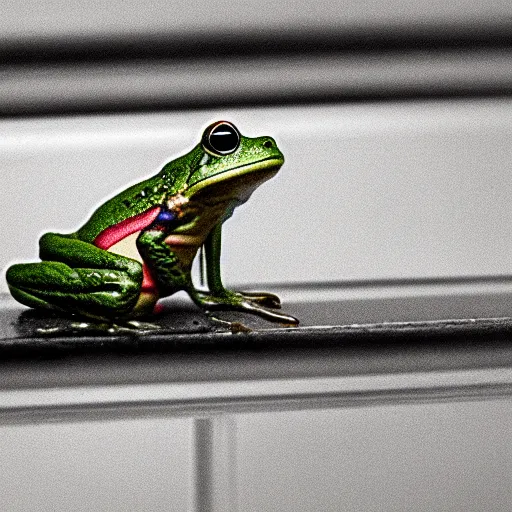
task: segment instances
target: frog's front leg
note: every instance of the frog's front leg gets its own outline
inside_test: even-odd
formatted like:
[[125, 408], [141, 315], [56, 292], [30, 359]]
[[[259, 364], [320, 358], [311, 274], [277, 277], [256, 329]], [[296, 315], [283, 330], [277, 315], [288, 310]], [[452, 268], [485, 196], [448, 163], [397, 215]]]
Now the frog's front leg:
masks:
[[268, 308], [281, 308], [280, 300], [276, 295], [263, 292], [256, 292], [250, 293], [227, 290], [222, 283], [220, 268], [221, 240], [222, 224], [218, 223], [213, 229], [205, 241], [206, 259], [206, 270], [209, 293], [194, 290], [192, 297], [199, 305], [208, 310], [234, 309], [254, 313], [273, 322], [278, 322], [291, 325], [295, 325], [299, 323], [297, 319], [289, 315], [277, 312]]
[[141, 231], [136, 242], [137, 248], [145, 263], [148, 267], [155, 282], [160, 296], [168, 296], [180, 290], [193, 291], [191, 275], [192, 262], [197, 250], [197, 242], [194, 236], [177, 233], [176, 229], [194, 222], [197, 217], [200, 208], [198, 204], [193, 205], [189, 204], [189, 200], [177, 193], [166, 201], [160, 213], [150, 226]]
[[89, 317], [105, 320], [112, 320], [132, 316], [140, 294], [143, 276], [141, 264], [134, 260], [100, 249], [92, 244], [79, 240], [73, 235], [64, 235], [53, 233], [46, 233], [40, 240], [40, 263], [17, 264], [10, 267], [7, 272], [6, 277], [12, 296], [27, 306], [76, 313]]
[[153, 225], [140, 233], [136, 243], [139, 252], [150, 269], [155, 280], [160, 296], [166, 296], [171, 295], [177, 291], [184, 289], [189, 289], [191, 285], [190, 266], [183, 264], [179, 257], [172, 249], [166, 241], [169, 234], [163, 225]]

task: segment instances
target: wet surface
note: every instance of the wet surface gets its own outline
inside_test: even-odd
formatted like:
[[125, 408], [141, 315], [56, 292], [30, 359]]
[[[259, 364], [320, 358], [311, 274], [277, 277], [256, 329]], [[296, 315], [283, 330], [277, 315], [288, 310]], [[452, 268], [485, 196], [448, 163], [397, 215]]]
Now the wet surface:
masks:
[[189, 334], [193, 334], [213, 332], [218, 333], [236, 333], [288, 327], [278, 323], [272, 322], [253, 314], [231, 311], [219, 311], [214, 313], [214, 318], [210, 318], [200, 309], [189, 302], [179, 300], [164, 303], [162, 312], [157, 316], [142, 320], [133, 320], [125, 322], [109, 323], [84, 318], [74, 315], [64, 315], [56, 313], [31, 309], [13, 308], [0, 309], [0, 320], [2, 324], [2, 338], [29, 338], [40, 337], [53, 338], [69, 336], [81, 337], [88, 336], [133, 336]]
[[15, 337], [31, 338], [36, 337], [45, 337], [50, 338], [54, 337], [71, 336], [81, 337], [86, 336], [143, 336], [149, 334], [176, 334], [209, 332], [214, 328], [204, 313], [191, 309], [181, 308], [167, 314], [163, 314], [158, 317], [144, 321], [135, 321], [111, 324], [73, 316], [62, 316], [57, 314], [32, 310], [9, 310], [7, 314], [11, 317], [10, 326], [11, 334]]

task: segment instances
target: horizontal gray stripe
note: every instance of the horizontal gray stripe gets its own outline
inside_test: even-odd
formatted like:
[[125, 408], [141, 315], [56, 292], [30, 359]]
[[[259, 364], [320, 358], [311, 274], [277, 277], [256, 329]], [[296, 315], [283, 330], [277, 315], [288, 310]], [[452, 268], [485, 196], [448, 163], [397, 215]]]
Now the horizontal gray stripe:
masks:
[[7, 115], [60, 112], [154, 108], [182, 108], [245, 104], [277, 104], [281, 102], [331, 100], [347, 98], [395, 97], [416, 95], [423, 96], [451, 94], [509, 93], [512, 87], [512, 50], [477, 50], [471, 51], [425, 52], [399, 52], [358, 56], [334, 55], [318, 57], [287, 57], [212, 59], [206, 61], [174, 62], [169, 60], [157, 61], [118, 62], [110, 65], [92, 64], [74, 65], [70, 64], [4, 67], [0, 73], [0, 114]]

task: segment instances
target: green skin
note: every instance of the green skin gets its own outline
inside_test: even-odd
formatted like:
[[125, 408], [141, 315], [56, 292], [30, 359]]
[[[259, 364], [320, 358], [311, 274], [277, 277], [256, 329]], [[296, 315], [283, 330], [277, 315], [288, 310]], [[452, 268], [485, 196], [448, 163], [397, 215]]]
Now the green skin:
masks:
[[[227, 290], [221, 281], [220, 264], [222, 222], [231, 216], [234, 208], [248, 199], [253, 190], [276, 173], [284, 162], [284, 157], [271, 137], [250, 138], [241, 136], [239, 147], [233, 153], [223, 156], [212, 154], [200, 143], [187, 154], [167, 163], [157, 175], [128, 188], [99, 207], [84, 226], [72, 234], [47, 233], [40, 238], [40, 263], [14, 264], [7, 270], [6, 278], [11, 292], [15, 299], [28, 306], [65, 312], [109, 322], [127, 321], [151, 313], [157, 300], [181, 290], [186, 290], [195, 303], [211, 314], [215, 310], [233, 309], [252, 312], [272, 321], [290, 325], [299, 323], [295, 318], [275, 311], [281, 305], [277, 296], [266, 293], [246, 293]], [[156, 219], [137, 233], [136, 244], [139, 255], [153, 277], [156, 293], [143, 294], [143, 270], [141, 261], [94, 245], [95, 238], [104, 230], [156, 207], [169, 212], [170, 218], [163, 222]], [[191, 278], [192, 259], [202, 245], [205, 251], [206, 271], [208, 291], [196, 290]], [[184, 248], [175, 243], [176, 239], [188, 241]]]

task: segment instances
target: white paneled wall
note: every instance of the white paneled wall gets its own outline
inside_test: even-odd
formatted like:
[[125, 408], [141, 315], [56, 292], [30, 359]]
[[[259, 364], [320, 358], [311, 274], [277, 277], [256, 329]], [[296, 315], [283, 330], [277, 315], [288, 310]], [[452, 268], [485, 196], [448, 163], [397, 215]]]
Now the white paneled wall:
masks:
[[[306, 352], [282, 354], [272, 361], [272, 352], [259, 353], [271, 375], [281, 368], [288, 377], [276, 378], [264, 373], [236, 377], [230, 366], [252, 364], [241, 349], [222, 371], [219, 358], [194, 353], [186, 363], [194, 372], [194, 359], [198, 359], [197, 373], [206, 363], [221, 373], [202, 374], [203, 382], [181, 382], [183, 354], [160, 355], [159, 383], [136, 382], [140, 375], [148, 376], [153, 364], [140, 358], [142, 373], [134, 373], [126, 357], [110, 360], [111, 375], [134, 381], [130, 385], [100, 384], [97, 359], [75, 361], [98, 382], [84, 387], [62, 380], [69, 362], [57, 362], [49, 380], [37, 364], [25, 366], [25, 387], [0, 381], [0, 510], [12, 512], [122, 511], [273, 512], [402, 511], [509, 512], [512, 492], [512, 369], [495, 367], [500, 357], [472, 352], [474, 368], [440, 369], [449, 359], [450, 350], [438, 346], [439, 361], [435, 362], [437, 350], [411, 345], [408, 360], [391, 365], [406, 371], [393, 371], [377, 353], [365, 348], [330, 353], [332, 376], [319, 376]], [[462, 345], [451, 350], [455, 367], [465, 360]], [[405, 370], [405, 366], [418, 367], [431, 352], [429, 371]], [[500, 350], [505, 364], [510, 363], [509, 347]], [[344, 361], [362, 358], [359, 370]], [[292, 373], [307, 373], [307, 378], [293, 378]], [[16, 368], [7, 364], [6, 377]], [[167, 367], [167, 378], [161, 373]]]
[[476, 403], [446, 403], [414, 405], [395, 405], [323, 411], [245, 415], [238, 419], [238, 468], [239, 510], [258, 510], [268, 512], [320, 511], [324, 512], [351, 511], [402, 511], [429, 512], [434, 511], [508, 512], [512, 498], [512, 401], [505, 400]]
[[99, 416], [96, 421], [51, 423], [0, 426], [0, 510], [14, 512], [67, 512], [71, 510], [79, 512], [122, 512], [130, 510], [156, 512], [166, 510], [182, 512], [193, 510], [195, 496], [194, 481], [195, 475], [192, 420], [182, 419], [121, 419], [103, 422]]

